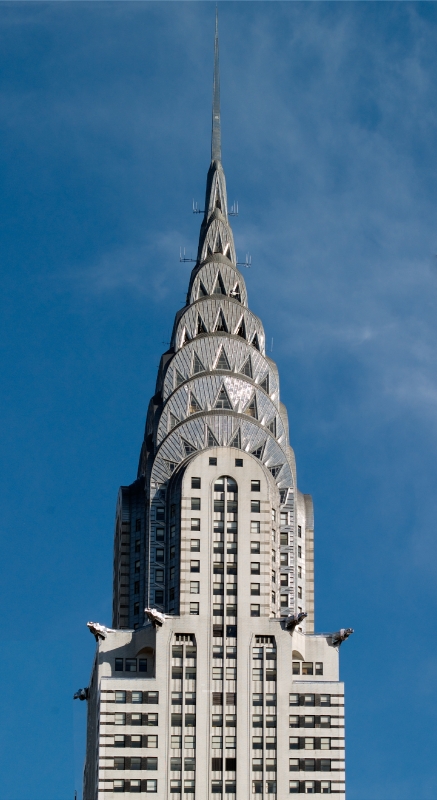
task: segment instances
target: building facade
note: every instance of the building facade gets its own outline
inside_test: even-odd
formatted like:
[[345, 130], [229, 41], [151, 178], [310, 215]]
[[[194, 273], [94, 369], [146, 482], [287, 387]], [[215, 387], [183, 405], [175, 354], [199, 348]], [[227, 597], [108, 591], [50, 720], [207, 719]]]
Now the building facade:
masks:
[[155, 393], [150, 402], [136, 482], [120, 489], [116, 513], [114, 556], [113, 628], [88, 623], [98, 642], [90, 685], [87, 690], [88, 723], [83, 800], [109, 800], [116, 793], [154, 794], [160, 800], [276, 800], [296, 793], [345, 795], [344, 748], [344, 690], [339, 678], [339, 644], [349, 633], [314, 634], [314, 531], [312, 499], [298, 490], [294, 454], [290, 444], [286, 409], [281, 400], [277, 365], [266, 355], [263, 323], [249, 309], [245, 281], [238, 268], [227, 203], [225, 178], [221, 161], [218, 49], [216, 30], [213, 104], [212, 151], [196, 262], [190, 278], [186, 304], [176, 315], [170, 347], [161, 358]]

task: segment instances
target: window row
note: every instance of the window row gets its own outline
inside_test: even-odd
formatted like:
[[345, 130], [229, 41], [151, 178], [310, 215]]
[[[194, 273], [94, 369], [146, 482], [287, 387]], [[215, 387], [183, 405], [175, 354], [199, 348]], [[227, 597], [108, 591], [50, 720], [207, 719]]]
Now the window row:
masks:
[[294, 715], [289, 717], [289, 727], [292, 728], [303, 728], [301, 727], [310, 728], [318, 727], [327, 728], [331, 727], [331, 716], [296, 716]]
[[[264, 719], [262, 714], [257, 714], [252, 716], [252, 727], [257, 728], [262, 728], [264, 724]], [[265, 717], [265, 723], [267, 728], [276, 728], [277, 723], [277, 719], [275, 715], [272, 714]]]
[[157, 780], [153, 779], [139, 780], [141, 779], [128, 781], [121, 779], [113, 781], [113, 792], [139, 792], [156, 793], [158, 789], [158, 784]]
[[[222, 667], [212, 667], [212, 680], [223, 680], [224, 675], [224, 671]], [[226, 667], [225, 676], [225, 680], [236, 680], [237, 676], [237, 672], [236, 668], [232, 667]]]
[[289, 698], [289, 706], [324, 706], [326, 707], [331, 706], [331, 694], [304, 694], [290, 693]]
[[134, 725], [158, 726], [158, 714], [156, 713], [149, 714], [133, 713], [129, 714], [123, 713], [114, 713], [114, 725]]
[[289, 771], [331, 771], [331, 759], [289, 759]]
[[[264, 671], [263, 669], [254, 668], [252, 671], [252, 679], [255, 681], [263, 681]], [[277, 675], [276, 669], [265, 669], [265, 681], [276, 681]]]
[[131, 703], [135, 704], [150, 703], [158, 703], [159, 699], [159, 692], [130, 691], [118, 690], [114, 694], [114, 699], [116, 703]]
[[232, 750], [236, 748], [236, 736], [228, 736], [224, 737], [220, 736], [212, 736], [211, 741], [211, 748], [221, 750], [223, 749], [223, 741], [226, 749], [232, 749]]
[[158, 769], [158, 757], [120, 757], [115, 757], [113, 761], [113, 768], [119, 770], [140, 770], [153, 771]]
[[178, 750], [182, 749], [182, 739], [183, 741], [185, 749], [195, 749], [196, 745], [196, 737], [191, 735], [183, 737], [179, 735], [171, 735], [170, 740], [170, 745], [172, 749], [176, 749]]
[[[172, 779], [170, 782], [170, 794], [176, 794], [180, 796], [182, 789], [182, 781], [178, 779]], [[184, 780], [183, 785], [184, 794], [194, 794], [195, 790], [195, 782], [192, 778], [191, 780]]]
[[149, 748], [154, 749], [158, 747], [158, 735], [132, 735], [116, 734], [114, 737], [114, 747], [128, 747]]
[[[182, 714], [172, 713], [171, 716], [171, 727], [173, 728], [178, 727], [182, 727]], [[196, 714], [186, 714], [184, 720], [185, 727], [195, 727], [196, 723]]]
[[276, 750], [276, 746], [277, 742], [275, 736], [266, 736], [264, 740], [262, 736], [252, 736], [252, 750], [262, 750], [264, 743], [267, 750]]
[[[227, 624], [226, 627], [226, 638], [237, 638], [237, 625], [233, 624]], [[213, 625], [213, 638], [223, 638], [224, 629], [222, 625]]]
[[[196, 692], [185, 692], [185, 705], [196, 705]], [[172, 692], [171, 697], [171, 701], [172, 705], [179, 706], [177, 705], [182, 705], [182, 692]]]
[[323, 662], [308, 662], [292, 661], [292, 675], [314, 675], [323, 675]]
[[299, 781], [295, 780], [289, 782], [289, 792], [292, 793], [323, 794], [331, 793], [331, 781]]
[[[196, 680], [196, 666], [190, 666], [185, 668], [185, 678], [188, 680]], [[182, 680], [183, 676], [183, 668], [179, 666], [172, 666], [172, 678], [176, 680]]]
[[232, 780], [230, 781], [225, 781], [224, 786], [222, 781], [216, 781], [212, 781], [211, 790], [212, 794], [222, 794], [224, 789], [224, 793], [236, 794], [236, 782]]
[[182, 761], [182, 757], [171, 757], [170, 762], [170, 770], [173, 772], [182, 771], [182, 762], [183, 760], [184, 770], [192, 772], [196, 770], [196, 762], [195, 758], [191, 757], [185, 757]]
[[[223, 714], [212, 714], [212, 727], [223, 727]], [[236, 727], [236, 714], [225, 714], [225, 723], [226, 727]]]
[[131, 672], [147, 672], [147, 659], [142, 658], [138, 659], [134, 658], [115, 658], [115, 671], [120, 672], [120, 671]]
[[330, 738], [322, 737], [289, 737], [289, 745], [290, 749], [330, 750], [332, 746], [337, 746], [338, 740], [331, 740]]

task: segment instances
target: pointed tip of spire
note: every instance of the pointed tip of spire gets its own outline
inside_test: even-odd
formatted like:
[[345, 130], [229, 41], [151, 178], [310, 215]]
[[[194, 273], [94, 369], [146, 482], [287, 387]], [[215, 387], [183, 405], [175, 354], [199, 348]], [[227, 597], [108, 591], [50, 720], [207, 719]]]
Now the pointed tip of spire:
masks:
[[213, 89], [212, 127], [211, 156], [212, 161], [221, 161], [221, 147], [220, 102], [220, 84], [219, 61], [219, 49], [218, 26], [218, 7], [216, 4], [215, 34], [214, 49], [214, 66]]

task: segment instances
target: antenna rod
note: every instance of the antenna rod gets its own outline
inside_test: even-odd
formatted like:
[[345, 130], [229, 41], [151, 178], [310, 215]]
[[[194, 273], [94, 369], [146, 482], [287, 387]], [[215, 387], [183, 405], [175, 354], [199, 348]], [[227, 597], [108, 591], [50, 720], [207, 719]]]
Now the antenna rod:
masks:
[[219, 50], [218, 27], [218, 9], [216, 5], [215, 37], [214, 52], [214, 66], [213, 89], [212, 127], [211, 157], [212, 161], [221, 161], [221, 135], [220, 112], [220, 85], [219, 62]]

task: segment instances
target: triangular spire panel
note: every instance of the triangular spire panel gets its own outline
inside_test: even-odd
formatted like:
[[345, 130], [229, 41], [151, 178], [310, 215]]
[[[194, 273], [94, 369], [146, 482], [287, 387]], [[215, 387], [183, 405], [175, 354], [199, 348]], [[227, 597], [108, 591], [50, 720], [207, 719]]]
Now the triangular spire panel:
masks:
[[207, 330], [203, 321], [200, 315], [198, 313], [197, 325], [197, 329], [196, 334], [198, 335], [207, 333]]
[[205, 369], [202, 363], [196, 353], [194, 353], [193, 360], [193, 365], [192, 374], [197, 374], [205, 371]]
[[181, 437], [182, 444], [185, 452], [186, 457], [187, 456], [195, 452], [197, 452], [197, 448], [189, 442], [183, 438]]
[[219, 443], [213, 433], [209, 427], [210, 426], [206, 426], [207, 434], [207, 447], [219, 446]]
[[176, 388], [186, 381], [185, 380], [185, 379], [181, 373], [176, 369], [175, 379], [176, 381]]
[[224, 315], [222, 310], [221, 309], [218, 316], [217, 323], [215, 329], [215, 331], [220, 332], [228, 332], [228, 329]]
[[230, 402], [229, 398], [223, 385], [222, 385], [214, 407], [217, 409], [232, 409], [232, 406]]
[[244, 339], [246, 340], [247, 339], [246, 332], [244, 317], [242, 317], [239, 323], [235, 332], [235, 335], [239, 336]]
[[257, 407], [256, 399], [256, 395], [254, 394], [251, 400], [247, 406], [244, 410], [244, 413], [256, 419], [258, 418]]
[[251, 378], [253, 378], [253, 374], [251, 360], [250, 356], [249, 356], [239, 371], [240, 371], [240, 373], [245, 375]]
[[241, 432], [239, 428], [236, 433], [233, 436], [228, 446], [234, 448], [241, 449]]
[[223, 347], [222, 347], [219, 354], [217, 361], [215, 365], [215, 369], [227, 370], [230, 371], [231, 369], [226, 353]]
[[265, 390], [268, 394], [269, 392], [269, 373], [267, 373], [264, 378], [260, 383], [260, 387]]
[[[224, 285], [220, 272], [218, 272], [217, 277], [213, 291], [214, 296], [215, 295], [219, 294], [220, 295], [226, 295], [226, 291]], [[222, 253], [222, 250], [218, 251]]]
[[203, 410], [199, 403], [192, 392], [190, 392], [189, 409], [188, 413], [191, 415], [192, 414], [198, 413], [202, 411]]

